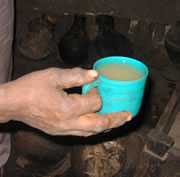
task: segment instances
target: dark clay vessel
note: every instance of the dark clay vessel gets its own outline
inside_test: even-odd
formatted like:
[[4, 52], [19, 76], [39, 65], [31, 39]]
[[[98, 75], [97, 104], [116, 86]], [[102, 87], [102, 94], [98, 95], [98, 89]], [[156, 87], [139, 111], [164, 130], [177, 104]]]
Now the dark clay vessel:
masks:
[[114, 21], [112, 16], [104, 15], [100, 15], [96, 17], [96, 22], [98, 26], [98, 34], [95, 40], [92, 44], [91, 49], [93, 50], [89, 53], [91, 53], [91, 57], [89, 57], [91, 63], [93, 63], [99, 58], [110, 56], [126, 56], [131, 57], [133, 56], [133, 52], [132, 45], [129, 39], [120, 33], [114, 30]]
[[67, 64], [71, 66], [72, 67], [79, 66], [87, 61], [88, 57], [89, 40], [85, 30], [86, 20], [85, 16], [80, 15], [76, 15], [74, 21], [74, 22], [70, 30], [64, 35], [59, 44], [59, 49], [60, 55], [65, 64]]

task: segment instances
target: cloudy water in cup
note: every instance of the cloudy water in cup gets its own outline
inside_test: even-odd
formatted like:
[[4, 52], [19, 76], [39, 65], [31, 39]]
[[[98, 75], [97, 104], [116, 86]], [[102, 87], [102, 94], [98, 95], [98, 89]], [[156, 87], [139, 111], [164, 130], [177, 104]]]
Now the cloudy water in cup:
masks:
[[104, 76], [108, 79], [113, 80], [128, 81], [133, 80], [137, 80], [143, 76], [143, 73], [142, 73], [136, 69], [131, 66], [127, 64], [122, 64], [113, 63], [109, 64], [106, 64], [102, 65], [99, 69], [98, 67], [98, 72], [99, 74]]

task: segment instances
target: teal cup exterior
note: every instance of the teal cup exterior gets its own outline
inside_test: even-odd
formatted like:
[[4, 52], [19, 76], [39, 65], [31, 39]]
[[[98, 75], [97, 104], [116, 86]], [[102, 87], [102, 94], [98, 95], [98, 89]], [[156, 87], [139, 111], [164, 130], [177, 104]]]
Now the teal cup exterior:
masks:
[[130, 112], [132, 115], [132, 117], [135, 117], [138, 113], [142, 104], [143, 97], [147, 78], [148, 76], [148, 69], [146, 65], [139, 61], [132, 58], [119, 56], [111, 56], [113, 57], [108, 57], [100, 59], [94, 64], [93, 69], [98, 71], [98, 70], [102, 65], [115, 63], [120, 64], [127, 64], [138, 71], [142, 73], [142, 77], [136, 80], [126, 81], [115, 80], [111, 80], [102, 75], [98, 75], [100, 76], [96, 80], [91, 83], [87, 84], [82, 87], [82, 94], [85, 94], [93, 88], [97, 89], [102, 101], [102, 105], [100, 110], [99, 110], [98, 114], [103, 114], [115, 112], [126, 111]]

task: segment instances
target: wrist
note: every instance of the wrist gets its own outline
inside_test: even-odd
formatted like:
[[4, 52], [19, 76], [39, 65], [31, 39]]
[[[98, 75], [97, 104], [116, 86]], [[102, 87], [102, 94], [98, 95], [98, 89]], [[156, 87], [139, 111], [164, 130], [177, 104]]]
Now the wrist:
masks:
[[9, 121], [10, 120], [16, 119], [16, 118], [20, 112], [21, 108], [20, 109], [21, 102], [20, 97], [13, 91], [16, 89], [13, 83], [14, 82], [11, 82], [7, 83], [0, 85], [0, 123], [4, 123]]

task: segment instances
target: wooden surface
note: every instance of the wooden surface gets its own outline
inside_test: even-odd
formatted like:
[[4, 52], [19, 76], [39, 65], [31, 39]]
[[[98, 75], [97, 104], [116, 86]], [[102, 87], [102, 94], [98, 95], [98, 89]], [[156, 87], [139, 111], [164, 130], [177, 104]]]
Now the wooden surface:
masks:
[[[64, 0], [66, 1], [60, 0], [33, 0], [29, 1], [21, 0], [17, 0], [17, 9], [21, 11], [27, 11], [32, 10], [45, 12], [59, 14], [66, 12], [69, 13], [85, 13], [94, 14], [101, 13], [117, 15], [123, 17], [133, 18], [148, 19], [156, 22], [167, 23], [171, 23], [176, 20], [178, 16], [177, 14], [180, 10], [179, 9], [180, 7], [177, 7], [178, 3], [180, 4], [180, 3], [175, 0], [158, 0], [160, 1], [154, 0], [111, 0]], [[180, 13], [179, 16], [180, 18]]]
[[177, 115], [177, 117], [169, 134], [175, 141], [175, 147], [179, 149], [180, 149], [180, 111]]

